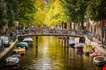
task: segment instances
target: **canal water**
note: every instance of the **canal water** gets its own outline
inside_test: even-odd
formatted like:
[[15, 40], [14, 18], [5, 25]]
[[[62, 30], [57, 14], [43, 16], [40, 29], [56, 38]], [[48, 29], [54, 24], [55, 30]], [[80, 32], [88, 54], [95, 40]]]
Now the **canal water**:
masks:
[[61, 40], [56, 37], [40, 37], [39, 36], [38, 41], [37, 43], [36, 38], [34, 38], [33, 47], [29, 48], [27, 52], [26, 51], [26, 55], [21, 58], [21, 59], [20, 66], [21, 64], [20, 70], [99, 70], [92, 62], [90, 58], [86, 56], [83, 55], [81, 56], [77, 54], [76, 54], [75, 50], [64, 44], [63, 40]]
[[[28, 48], [28, 50], [27, 50], [25, 55], [20, 58], [20, 66], [19, 70], [101, 70], [93, 64], [91, 58], [87, 56], [83, 55], [80, 55], [76, 53], [75, 49], [74, 49], [69, 46], [67, 46], [67, 42], [64, 42], [66, 41], [62, 39], [58, 39], [61, 37], [57, 38], [59, 37], [49, 36], [50, 37], [45, 36], [43, 37], [37, 37], [39, 38], [35, 37], [33, 38], [34, 42], [33, 41], [33, 46]], [[0, 64], [1, 67], [4, 64]], [[5, 69], [0, 69], [0, 70], [4, 70]]]

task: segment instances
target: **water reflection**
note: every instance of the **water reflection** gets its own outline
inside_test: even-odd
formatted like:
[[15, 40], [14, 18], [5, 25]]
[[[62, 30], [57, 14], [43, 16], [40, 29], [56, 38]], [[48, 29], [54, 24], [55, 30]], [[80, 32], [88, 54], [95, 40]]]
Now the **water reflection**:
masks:
[[89, 59], [89, 57], [77, 55], [78, 54], [74, 51], [76, 50], [71, 48], [67, 46], [66, 47], [63, 43], [63, 40], [60, 40], [56, 37], [39, 37], [37, 41], [35, 37], [34, 38], [34, 46], [27, 51], [27, 53], [22, 59], [20, 64], [21, 66], [20, 70], [98, 70]]

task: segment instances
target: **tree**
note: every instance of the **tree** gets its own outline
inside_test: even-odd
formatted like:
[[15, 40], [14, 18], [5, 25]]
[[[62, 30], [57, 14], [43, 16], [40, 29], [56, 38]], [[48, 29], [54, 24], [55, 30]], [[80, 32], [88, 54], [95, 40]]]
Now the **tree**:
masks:
[[83, 23], [85, 19], [86, 5], [86, 1], [84, 0], [62, 0], [63, 3], [64, 1], [64, 7], [66, 8], [66, 12], [69, 17], [70, 22], [79, 23], [81, 23], [82, 26], [81, 26], [83, 30]]
[[87, 12], [88, 10], [88, 15], [91, 20], [98, 21], [101, 19], [102, 15], [101, 14], [103, 13], [100, 11], [104, 9], [102, 9], [103, 5], [102, 7], [102, 1], [104, 0], [90, 0], [89, 3], [88, 8]]
[[54, 25], [60, 24], [64, 22], [66, 22], [66, 15], [61, 1], [59, 0], [51, 0], [48, 10], [47, 17], [45, 21], [45, 24], [46, 22], [49, 26]]
[[[1, 32], [7, 32], [12, 30], [10, 28], [14, 26], [15, 25], [14, 21], [16, 20], [18, 14], [17, 13], [17, 0], [0, 0], [0, 26], [1, 30], [0, 28]], [[8, 29], [9, 28], [9, 31]]]
[[18, 6], [17, 10], [18, 9], [18, 11], [17, 11], [19, 16], [18, 19], [22, 25], [27, 26], [31, 23], [33, 23], [34, 19], [34, 14], [36, 10], [35, 5], [35, 1], [31, 0], [18, 0], [18, 4], [17, 2]]
[[37, 25], [43, 25], [46, 18], [46, 17], [45, 4], [43, 0], [36, 0], [35, 3], [36, 11], [34, 15], [36, 15], [34, 17], [35, 21], [34, 24]]

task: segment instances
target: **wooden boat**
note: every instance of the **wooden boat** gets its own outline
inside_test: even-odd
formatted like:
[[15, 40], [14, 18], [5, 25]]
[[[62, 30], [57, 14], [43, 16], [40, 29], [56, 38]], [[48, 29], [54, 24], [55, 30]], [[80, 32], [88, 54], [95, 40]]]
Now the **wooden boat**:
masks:
[[21, 47], [14, 49], [13, 51], [21, 55], [24, 55], [26, 51], [26, 49], [24, 48], [19, 48]]

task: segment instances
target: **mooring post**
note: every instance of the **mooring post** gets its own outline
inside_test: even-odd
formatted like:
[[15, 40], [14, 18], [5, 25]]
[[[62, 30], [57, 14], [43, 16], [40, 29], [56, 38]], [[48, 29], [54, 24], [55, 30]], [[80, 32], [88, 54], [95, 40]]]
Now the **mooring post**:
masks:
[[38, 48], [38, 36], [36, 36], [36, 48]]

